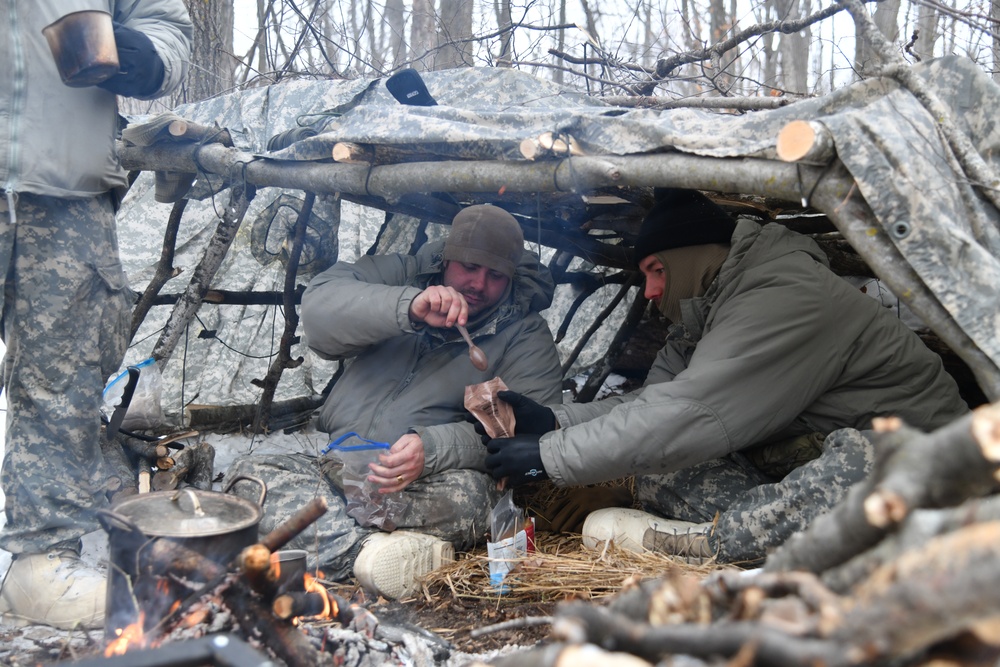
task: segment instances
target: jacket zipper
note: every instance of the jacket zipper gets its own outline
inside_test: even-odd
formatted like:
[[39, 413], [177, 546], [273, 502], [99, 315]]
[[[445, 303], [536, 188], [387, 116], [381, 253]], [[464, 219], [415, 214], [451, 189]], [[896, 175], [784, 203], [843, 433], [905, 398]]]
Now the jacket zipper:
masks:
[[[380, 402], [375, 411], [369, 427], [369, 433], [374, 432], [376, 428], [381, 422], [381, 418], [392, 404], [406, 389], [410, 385], [416, 374], [417, 367], [425, 354], [429, 354], [434, 351], [429, 345], [425, 351], [423, 343], [418, 350], [414, 361], [407, 374], [401, 379], [396, 388], [392, 393], [388, 395]], [[464, 346], [465, 342], [460, 339], [456, 341], [447, 341], [435, 349], [442, 349], [448, 345], [460, 343]], [[401, 437], [404, 433], [400, 433], [395, 437]]]
[[15, 221], [15, 211], [13, 197], [13, 193], [17, 177], [17, 166], [19, 162], [20, 148], [18, 138], [23, 109], [25, 94], [25, 73], [24, 48], [20, 28], [20, 21], [17, 9], [17, 0], [7, 0], [10, 13], [10, 24], [9, 28], [13, 53], [13, 80], [10, 116], [8, 131], [8, 151], [7, 180], [3, 185], [10, 207], [11, 222]]

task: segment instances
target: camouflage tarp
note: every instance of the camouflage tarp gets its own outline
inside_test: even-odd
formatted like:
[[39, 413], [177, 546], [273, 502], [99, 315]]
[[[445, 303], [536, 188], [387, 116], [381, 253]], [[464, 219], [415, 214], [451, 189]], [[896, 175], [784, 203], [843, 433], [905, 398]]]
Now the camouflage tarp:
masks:
[[[181, 107], [175, 112], [193, 121], [228, 128], [238, 149], [276, 161], [329, 161], [334, 143], [345, 142], [383, 146], [455, 159], [521, 161], [520, 142], [545, 132], [568, 133], [591, 155], [622, 155], [679, 152], [716, 158], [774, 158], [776, 136], [789, 121], [802, 119], [819, 121], [832, 132], [839, 157], [875, 216], [870, 233], [884, 232], [959, 328], [996, 367], [1000, 362], [995, 285], [1000, 284], [998, 211], [974, 191], [928, 113], [913, 94], [886, 79], [867, 80], [823, 97], [800, 101], [775, 110], [739, 115], [684, 109], [666, 111], [623, 109], [517, 71], [497, 69], [460, 69], [423, 75], [439, 106], [415, 107], [397, 104], [380, 80], [288, 82]], [[204, 307], [182, 350], [177, 350], [167, 370], [168, 385], [179, 386], [182, 357], [186, 356], [184, 401], [202, 403], [252, 403], [260, 393], [248, 380], [262, 377], [283, 325], [272, 307]], [[259, 191], [213, 288], [235, 290], [281, 290], [284, 264], [276, 259], [303, 194], [266, 187]], [[953, 119], [994, 169], [998, 168], [996, 109], [1000, 100], [1000, 89], [969, 60], [948, 57], [913, 68], [922, 81], [951, 107]], [[350, 260], [370, 248], [382, 219], [379, 211], [344, 204], [340, 226], [333, 196], [319, 197], [299, 283], [337, 257]], [[125, 264], [135, 288], [142, 289], [156, 261], [169, 206], [153, 203], [151, 174], [144, 174], [132, 189], [119, 218]], [[164, 292], [181, 292], [201, 253], [228, 195], [221, 193], [187, 206], [175, 264], [189, 270], [168, 284]], [[297, 347], [308, 362], [283, 376], [277, 399], [319, 392], [330, 371]], [[275, 153], [265, 152], [268, 138], [298, 125], [313, 125], [321, 133]], [[168, 309], [156, 308], [139, 336], [130, 360], [147, 355]], [[615, 323], [609, 323], [590, 344], [580, 363], [590, 363], [606, 348]], [[549, 315], [555, 330], [573, 295], [565, 285]], [[587, 313], [597, 312], [617, 291], [608, 287], [592, 297]], [[381, 248], [406, 249], [412, 229], [396, 217], [401, 233], [395, 247], [383, 240]], [[577, 322], [562, 346], [565, 355], [588, 322]], [[200, 329], [215, 331], [216, 341], [197, 338]], [[278, 225], [267, 223], [278, 210]]]

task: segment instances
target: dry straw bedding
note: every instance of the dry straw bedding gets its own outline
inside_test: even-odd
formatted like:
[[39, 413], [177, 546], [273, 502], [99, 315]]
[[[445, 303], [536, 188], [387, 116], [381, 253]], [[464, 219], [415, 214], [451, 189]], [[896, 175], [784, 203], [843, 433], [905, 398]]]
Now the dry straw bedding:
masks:
[[462, 554], [455, 561], [429, 574], [424, 581], [424, 594], [427, 601], [450, 596], [469, 599], [502, 601], [506, 603], [551, 602], [574, 599], [598, 599], [612, 595], [638, 580], [686, 571], [697, 574], [706, 574], [719, 566], [692, 566], [672, 557], [654, 553], [634, 553], [608, 544], [598, 551], [583, 548], [580, 536], [540, 533], [536, 538], [536, 551], [523, 557], [505, 578], [505, 592], [501, 595], [489, 582], [489, 559], [484, 549]]

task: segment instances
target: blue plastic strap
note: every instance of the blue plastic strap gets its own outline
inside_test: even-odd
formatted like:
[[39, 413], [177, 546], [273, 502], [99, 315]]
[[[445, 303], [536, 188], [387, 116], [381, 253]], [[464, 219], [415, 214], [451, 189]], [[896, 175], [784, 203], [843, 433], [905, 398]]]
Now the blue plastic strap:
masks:
[[[391, 445], [387, 443], [370, 440], [361, 436], [355, 432], [349, 432], [342, 435], [326, 446], [320, 453], [325, 454], [335, 448], [345, 451], [361, 451], [371, 449], [390, 449]], [[352, 437], [355, 437], [367, 444], [351, 445], [340, 447], [341, 443]]]

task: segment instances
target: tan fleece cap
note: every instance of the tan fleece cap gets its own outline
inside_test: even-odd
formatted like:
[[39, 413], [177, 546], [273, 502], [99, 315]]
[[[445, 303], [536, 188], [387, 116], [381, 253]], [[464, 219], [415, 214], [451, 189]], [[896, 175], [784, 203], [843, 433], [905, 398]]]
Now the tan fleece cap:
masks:
[[443, 252], [444, 260], [481, 265], [500, 272], [509, 278], [513, 277], [524, 248], [523, 232], [514, 217], [506, 211], [498, 207], [490, 205], [474, 205], [461, 210], [453, 220], [450, 233]]

